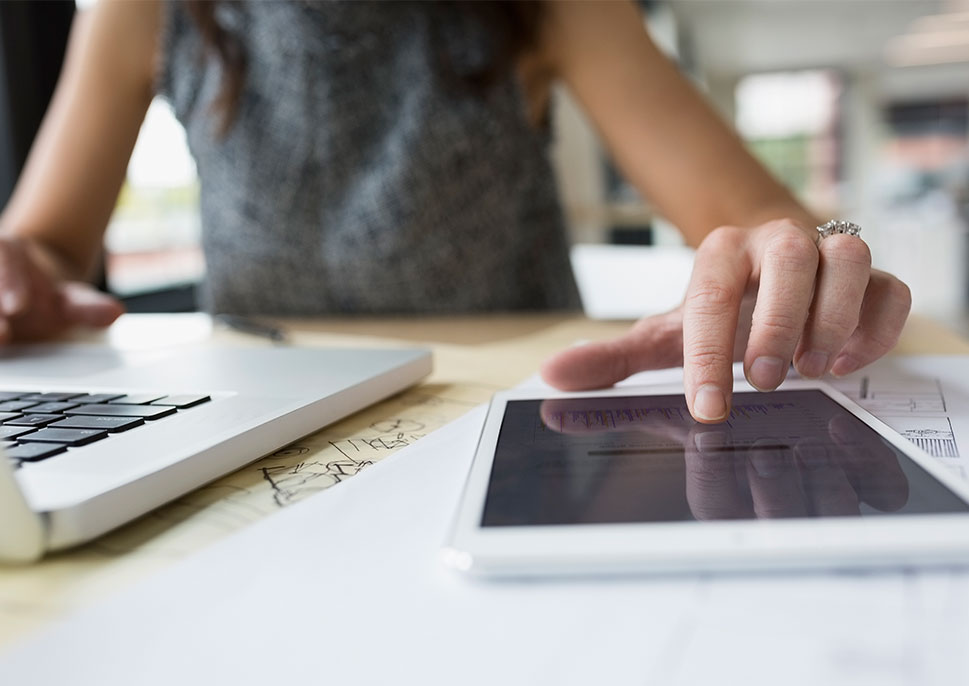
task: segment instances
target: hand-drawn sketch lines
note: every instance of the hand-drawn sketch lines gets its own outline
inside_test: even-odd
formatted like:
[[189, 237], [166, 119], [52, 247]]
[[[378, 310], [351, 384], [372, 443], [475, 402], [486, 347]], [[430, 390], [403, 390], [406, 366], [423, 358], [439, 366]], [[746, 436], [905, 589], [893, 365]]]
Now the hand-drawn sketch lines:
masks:
[[[458, 386], [422, 386], [398, 395], [285, 447], [237, 472], [192, 492], [94, 544], [103, 554], [116, 555], [137, 549], [144, 552], [153, 547], [167, 556], [183, 554], [182, 546], [195, 550], [200, 540], [210, 540], [232, 532], [277, 510], [340, 483], [398, 450], [408, 446], [488, 399], [495, 388], [462, 384]], [[169, 527], [193, 528], [192, 536], [168, 530], [163, 537], [158, 534]]]

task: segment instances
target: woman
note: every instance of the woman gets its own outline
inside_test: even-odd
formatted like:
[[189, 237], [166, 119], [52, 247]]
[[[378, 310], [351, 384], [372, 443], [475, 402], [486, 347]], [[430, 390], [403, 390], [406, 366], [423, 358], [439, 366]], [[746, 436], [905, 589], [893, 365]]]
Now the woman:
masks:
[[[204, 297], [210, 310], [286, 314], [453, 311], [571, 307], [577, 304], [542, 131], [551, 83], [561, 79], [584, 107], [627, 177], [699, 250], [685, 303], [673, 313], [644, 319], [618, 340], [568, 350], [548, 361], [542, 373], [555, 386], [576, 389], [610, 384], [638, 370], [684, 364], [687, 404], [699, 422], [718, 422], [728, 415], [735, 351], [753, 385], [766, 391], [780, 384], [792, 360], [804, 377], [850, 373], [893, 347], [910, 308], [909, 290], [894, 277], [871, 269], [868, 247], [857, 236], [837, 235], [818, 240], [817, 219], [764, 171], [650, 40], [632, 3], [306, 3], [181, 4], [104, 2], [75, 30], [60, 85], [14, 196], [0, 220], [0, 338], [11, 340], [44, 337], [72, 324], [106, 325], [122, 312], [119, 303], [76, 282], [91, 273], [143, 114], [157, 90], [168, 96], [185, 126], [199, 168], [208, 277]], [[740, 313], [757, 298], [750, 322]]]

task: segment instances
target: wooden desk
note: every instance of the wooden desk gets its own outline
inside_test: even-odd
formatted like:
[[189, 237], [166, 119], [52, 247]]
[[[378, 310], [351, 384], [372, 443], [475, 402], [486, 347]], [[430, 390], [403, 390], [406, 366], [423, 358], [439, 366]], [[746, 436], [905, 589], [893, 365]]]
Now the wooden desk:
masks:
[[[577, 316], [526, 315], [393, 320], [278, 321], [291, 334], [292, 342], [299, 345], [374, 346], [417, 344], [432, 346], [435, 356], [435, 371], [423, 384], [337, 423], [219, 481], [202, 488], [82, 548], [54, 555], [27, 568], [0, 568], [0, 648], [52, 620], [92, 602], [298, 500], [338, 483], [488, 400], [494, 391], [515, 385], [532, 374], [548, 355], [581, 339], [603, 339], [618, 335], [628, 329], [628, 323], [591, 321]], [[969, 354], [969, 343], [927, 319], [912, 318], [897, 349], [897, 353]], [[173, 330], [169, 319], [146, 316], [125, 319], [108, 334], [146, 327], [150, 337]], [[196, 336], [220, 343], [243, 345], [269, 345], [268, 341], [223, 330], [200, 328], [195, 317]]]

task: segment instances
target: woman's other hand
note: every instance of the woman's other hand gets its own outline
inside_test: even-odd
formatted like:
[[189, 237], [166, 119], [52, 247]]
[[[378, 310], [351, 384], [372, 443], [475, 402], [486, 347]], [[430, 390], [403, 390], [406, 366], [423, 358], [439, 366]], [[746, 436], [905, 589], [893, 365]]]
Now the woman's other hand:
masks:
[[746, 377], [758, 390], [773, 390], [783, 381], [791, 362], [803, 377], [816, 378], [828, 373], [847, 374], [879, 358], [895, 346], [909, 312], [911, 299], [908, 288], [894, 276], [871, 268], [869, 247], [855, 235], [832, 235], [816, 245], [810, 231], [790, 220], [775, 220], [751, 229], [724, 226], [710, 233], [698, 248], [694, 270], [683, 305], [673, 312], [641, 319], [628, 334], [612, 341], [595, 343], [563, 351], [546, 362], [541, 373], [550, 384], [563, 389], [574, 390], [608, 386], [638, 371], [683, 365], [686, 397], [693, 417], [704, 423], [722, 422], [729, 414], [732, 385], [732, 361], [743, 359]]
[[114, 298], [102, 293], [85, 283], [56, 281], [42, 266], [36, 256], [37, 247], [23, 241], [0, 237], [0, 343], [40, 340], [50, 338], [72, 326], [102, 327], [111, 324], [125, 311], [122, 304]]
[[58, 85], [13, 194], [0, 215], [0, 343], [49, 338], [74, 325], [106, 326], [124, 312], [121, 303], [83, 283], [92, 276], [103, 250], [103, 236], [125, 177], [128, 161], [146, 112], [153, 97], [161, 18], [161, 2], [101, 2], [76, 16]]

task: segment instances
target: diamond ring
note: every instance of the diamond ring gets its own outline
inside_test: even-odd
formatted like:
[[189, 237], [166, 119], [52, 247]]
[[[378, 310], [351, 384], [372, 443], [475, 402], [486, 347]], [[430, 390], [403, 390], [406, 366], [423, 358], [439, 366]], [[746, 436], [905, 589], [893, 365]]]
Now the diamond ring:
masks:
[[859, 236], [861, 229], [859, 225], [852, 222], [841, 220], [832, 220], [816, 227], [818, 233], [817, 242], [818, 244], [825, 238], [835, 234], [846, 234], [854, 236]]

